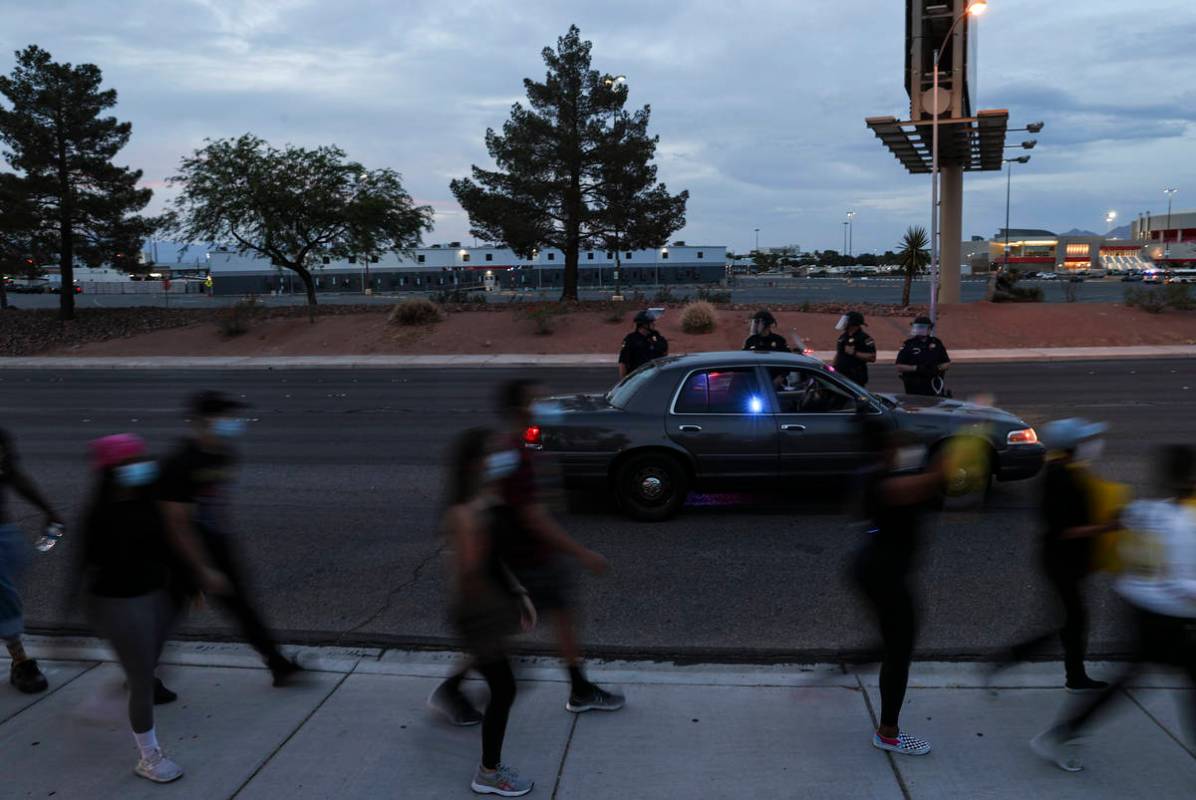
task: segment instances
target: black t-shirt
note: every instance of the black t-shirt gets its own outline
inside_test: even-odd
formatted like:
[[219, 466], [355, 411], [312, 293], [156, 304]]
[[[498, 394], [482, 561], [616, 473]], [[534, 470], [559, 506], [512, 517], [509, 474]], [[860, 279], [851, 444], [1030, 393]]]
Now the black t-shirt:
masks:
[[18, 457], [10, 436], [4, 430], [0, 428], [0, 525], [8, 524], [7, 489], [19, 467]]
[[1081, 468], [1070, 466], [1065, 462], [1052, 461], [1047, 464], [1044, 475], [1041, 511], [1044, 524], [1044, 544], [1050, 556], [1064, 559], [1067, 565], [1079, 570], [1086, 570], [1091, 563], [1092, 538], [1063, 539], [1063, 534], [1066, 530], [1093, 524], [1089, 494]]
[[629, 373], [652, 360], [665, 356], [668, 352], [667, 339], [657, 331], [653, 331], [646, 335], [637, 330], [625, 336], [619, 354], [618, 363], [624, 365]]
[[88, 588], [94, 594], [107, 597], [135, 597], [166, 588], [172, 566], [171, 553], [167, 545], [165, 525], [157, 503], [157, 489], [150, 487], [130, 498], [102, 503], [92, 510], [86, 521], [84, 532], [84, 560], [88, 576]]
[[905, 387], [906, 393], [917, 395], [935, 395], [931, 379], [940, 375], [939, 365], [951, 363], [947, 351], [940, 339], [932, 337], [911, 337], [905, 341], [897, 356], [896, 363], [903, 365], [913, 365], [919, 367], [917, 372], [900, 373]]
[[926, 508], [926, 503], [894, 504], [884, 496], [884, 482], [894, 476], [889, 471], [878, 468], [864, 474], [863, 498], [865, 515], [869, 521], [867, 551], [867, 560], [871, 569], [895, 576], [904, 575], [911, 567], [918, 551], [919, 539], [918, 533], [920, 520]]
[[754, 334], [748, 337], [743, 348], [746, 351], [766, 351], [791, 352], [786, 340], [781, 336], [775, 333], [771, 333], [767, 335]]
[[160, 482], [161, 499], [165, 501], [193, 504], [197, 507], [194, 522], [201, 533], [214, 534], [228, 534], [230, 530], [227, 512], [228, 500], [228, 486], [233, 480], [236, 461], [230, 454], [205, 450], [193, 439], [184, 442], [163, 464]]
[[855, 354], [876, 353], [875, 340], [861, 329], [852, 334], [845, 333], [841, 334], [837, 342], [834, 364], [835, 370], [851, 380], [862, 386], [866, 385], [868, 378], [868, 368], [866, 363], [854, 355], [845, 352], [845, 348], [849, 345], [854, 345]]
[[491, 509], [496, 546], [501, 558], [515, 570], [542, 566], [550, 560], [552, 554], [542, 541], [526, 528], [522, 520], [522, 514], [529, 507], [539, 503], [532, 453], [516, 439], [512, 446], [519, 448], [519, 464], [515, 471], [500, 482], [499, 489], [501, 503]]

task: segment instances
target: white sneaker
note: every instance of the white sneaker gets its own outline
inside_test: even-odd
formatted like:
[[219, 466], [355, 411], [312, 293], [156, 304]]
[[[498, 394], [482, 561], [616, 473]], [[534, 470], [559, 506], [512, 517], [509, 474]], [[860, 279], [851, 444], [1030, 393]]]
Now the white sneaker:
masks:
[[1064, 748], [1075, 745], [1074, 740], [1066, 740], [1063, 736], [1061, 729], [1057, 725], [1041, 733], [1030, 741], [1030, 746], [1036, 754], [1068, 772], [1080, 772], [1083, 768], [1081, 761], [1072, 753], [1067, 752]]
[[151, 752], [150, 756], [141, 758], [136, 766], [134, 771], [137, 775], [157, 783], [168, 783], [183, 777], [183, 770], [179, 765], [166, 757], [161, 750], [157, 749]]

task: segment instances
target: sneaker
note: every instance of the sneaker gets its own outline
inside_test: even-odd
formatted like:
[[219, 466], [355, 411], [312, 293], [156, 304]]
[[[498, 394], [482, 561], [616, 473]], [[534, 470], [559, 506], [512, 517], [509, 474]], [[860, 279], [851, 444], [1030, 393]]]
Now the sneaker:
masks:
[[1068, 753], [1064, 748], [1075, 745], [1075, 739], [1066, 737], [1060, 726], [1054, 726], [1041, 733], [1030, 741], [1031, 749], [1039, 756], [1068, 772], [1077, 772], [1082, 770], [1083, 766], [1079, 759], [1072, 753]]
[[427, 703], [431, 709], [441, 714], [452, 725], [465, 727], [476, 725], [482, 722], [484, 716], [459, 689], [452, 689], [446, 684], [440, 684], [429, 697]]
[[156, 749], [147, 757], [141, 758], [133, 771], [139, 776], [157, 783], [168, 783], [183, 777], [183, 770], [179, 765], [166, 757], [160, 749]]
[[1074, 680], [1068, 680], [1066, 683], [1066, 691], [1073, 693], [1081, 693], [1096, 692], [1104, 690], [1109, 687], [1109, 683], [1104, 681], [1095, 680], [1087, 676]]
[[625, 699], [622, 694], [605, 690], [594, 684], [590, 684], [580, 691], [571, 691], [565, 708], [570, 712], [579, 713], [591, 710], [614, 711], [621, 709], [625, 703]]
[[878, 749], [910, 756], [922, 756], [931, 752], [931, 745], [927, 741], [900, 731], [896, 739], [881, 736], [875, 732], [871, 743]]
[[486, 772], [479, 764], [470, 787], [477, 794], [494, 794], [504, 797], [519, 797], [528, 794], [534, 787], [534, 782], [520, 777], [514, 769], [501, 764], [492, 772]]
[[294, 661], [283, 659], [270, 666], [270, 670], [272, 674], [274, 687], [284, 687], [291, 683], [295, 676], [304, 671], [302, 667]]
[[10, 683], [20, 691], [29, 694], [35, 694], [44, 691], [48, 688], [48, 682], [34, 659], [27, 659], [12, 665], [10, 673]]
[[155, 678], [153, 701], [154, 705], [163, 705], [175, 702], [178, 698], [178, 694], [166, 687], [160, 679]]

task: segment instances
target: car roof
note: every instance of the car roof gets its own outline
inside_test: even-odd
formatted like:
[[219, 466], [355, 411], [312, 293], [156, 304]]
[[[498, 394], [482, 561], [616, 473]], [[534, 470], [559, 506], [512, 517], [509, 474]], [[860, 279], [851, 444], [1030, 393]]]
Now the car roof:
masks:
[[820, 360], [812, 357], [791, 353], [768, 351], [729, 350], [697, 353], [665, 357], [657, 361], [660, 369], [696, 369], [723, 366], [729, 362], [742, 363], [760, 363], [785, 365], [823, 367], [824, 363]]

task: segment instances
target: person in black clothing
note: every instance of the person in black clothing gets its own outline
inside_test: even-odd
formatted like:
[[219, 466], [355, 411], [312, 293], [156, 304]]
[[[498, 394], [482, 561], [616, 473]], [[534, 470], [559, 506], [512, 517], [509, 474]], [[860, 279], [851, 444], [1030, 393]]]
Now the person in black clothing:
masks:
[[1015, 645], [994, 662], [993, 673], [1016, 661], [1023, 661], [1058, 635], [1064, 648], [1066, 688], [1073, 692], [1105, 689], [1108, 683], [1090, 678], [1086, 672], [1085, 661], [1088, 632], [1088, 613], [1084, 598], [1084, 582], [1092, 570], [1092, 550], [1094, 537], [1116, 529], [1116, 523], [1099, 524], [1093, 521], [1086, 471], [1090, 462], [1099, 456], [1104, 425], [1080, 419], [1051, 421], [1043, 430], [1043, 441], [1052, 453], [1045, 468], [1040, 509], [1044, 526], [1041, 560], [1045, 575], [1055, 591], [1063, 612], [1062, 627], [1035, 636]]
[[193, 578], [199, 588], [215, 596], [216, 601], [237, 619], [246, 638], [262, 657], [272, 673], [275, 687], [284, 685], [302, 668], [281, 654], [271, 635], [247, 598], [247, 583], [237, 555], [228, 514], [228, 485], [232, 482], [236, 463], [234, 441], [244, 432], [245, 422], [234, 414], [247, 406], [217, 391], [204, 391], [193, 397], [191, 408], [196, 435], [184, 442], [163, 464], [161, 494], [168, 526], [180, 549], [196, 564], [211, 564], [199, 569]]
[[785, 339], [774, 331], [777, 321], [773, 315], [765, 308], [756, 313], [752, 319], [752, 333], [746, 340], [743, 347], [744, 351], [759, 351], [792, 352]]
[[944, 394], [943, 377], [951, 361], [943, 342], [933, 335], [934, 324], [928, 316], [918, 316], [911, 327], [911, 337], [905, 341], [896, 358], [897, 370], [904, 384], [905, 393], [911, 395], [938, 396]]
[[936, 459], [925, 472], [916, 472], [923, 460], [926, 449], [904, 434], [886, 429], [882, 423], [865, 420], [863, 432], [867, 449], [877, 455], [876, 463], [863, 475], [864, 515], [868, 523], [867, 538], [854, 563], [855, 578], [877, 617], [883, 644], [883, 655], [879, 677], [881, 708], [879, 724], [872, 741], [875, 748], [906, 755], [924, 755], [930, 752], [930, 743], [901, 731], [898, 718], [904, 701], [917, 630], [916, 608], [909, 576], [915, 565], [919, 544], [920, 519], [943, 485], [942, 464]]
[[174, 575], [181, 560], [170, 546], [157, 498], [157, 464], [146, 457], [144, 441], [133, 434], [117, 434], [92, 442], [94, 466], [97, 473], [96, 488], [83, 525], [83, 583], [87, 598], [87, 614], [97, 632], [111, 644], [126, 675], [129, 721], [141, 755], [134, 773], [160, 784], [182, 778], [182, 769], [164, 755], [156, 735], [153, 706], [177, 698], [154, 676], [157, 663], [168, 635], [181, 613], [183, 597], [176, 593]]
[[835, 370], [861, 386], [866, 386], [868, 379], [868, 363], [876, 362], [876, 348], [874, 340], [863, 329], [866, 325], [863, 315], [858, 312], [852, 311], [842, 316], [835, 328], [843, 332], [837, 340], [836, 353], [833, 365]]
[[666, 338], [655, 329], [656, 313], [650, 310], [639, 311], [634, 320], [636, 329], [624, 338], [618, 357], [619, 376], [620, 380], [644, 364], [668, 354], [668, 344]]
[[28, 545], [21, 530], [9, 521], [6, 490], [9, 486], [19, 495], [42, 511], [47, 525], [62, 523], [60, 516], [42, 495], [33, 481], [22, 468], [12, 438], [0, 428], [0, 639], [4, 640], [11, 659], [10, 683], [23, 693], [37, 693], [48, 689], [48, 682], [35, 661], [26, 654], [23, 645], [23, 607], [17, 586], [27, 560]]

